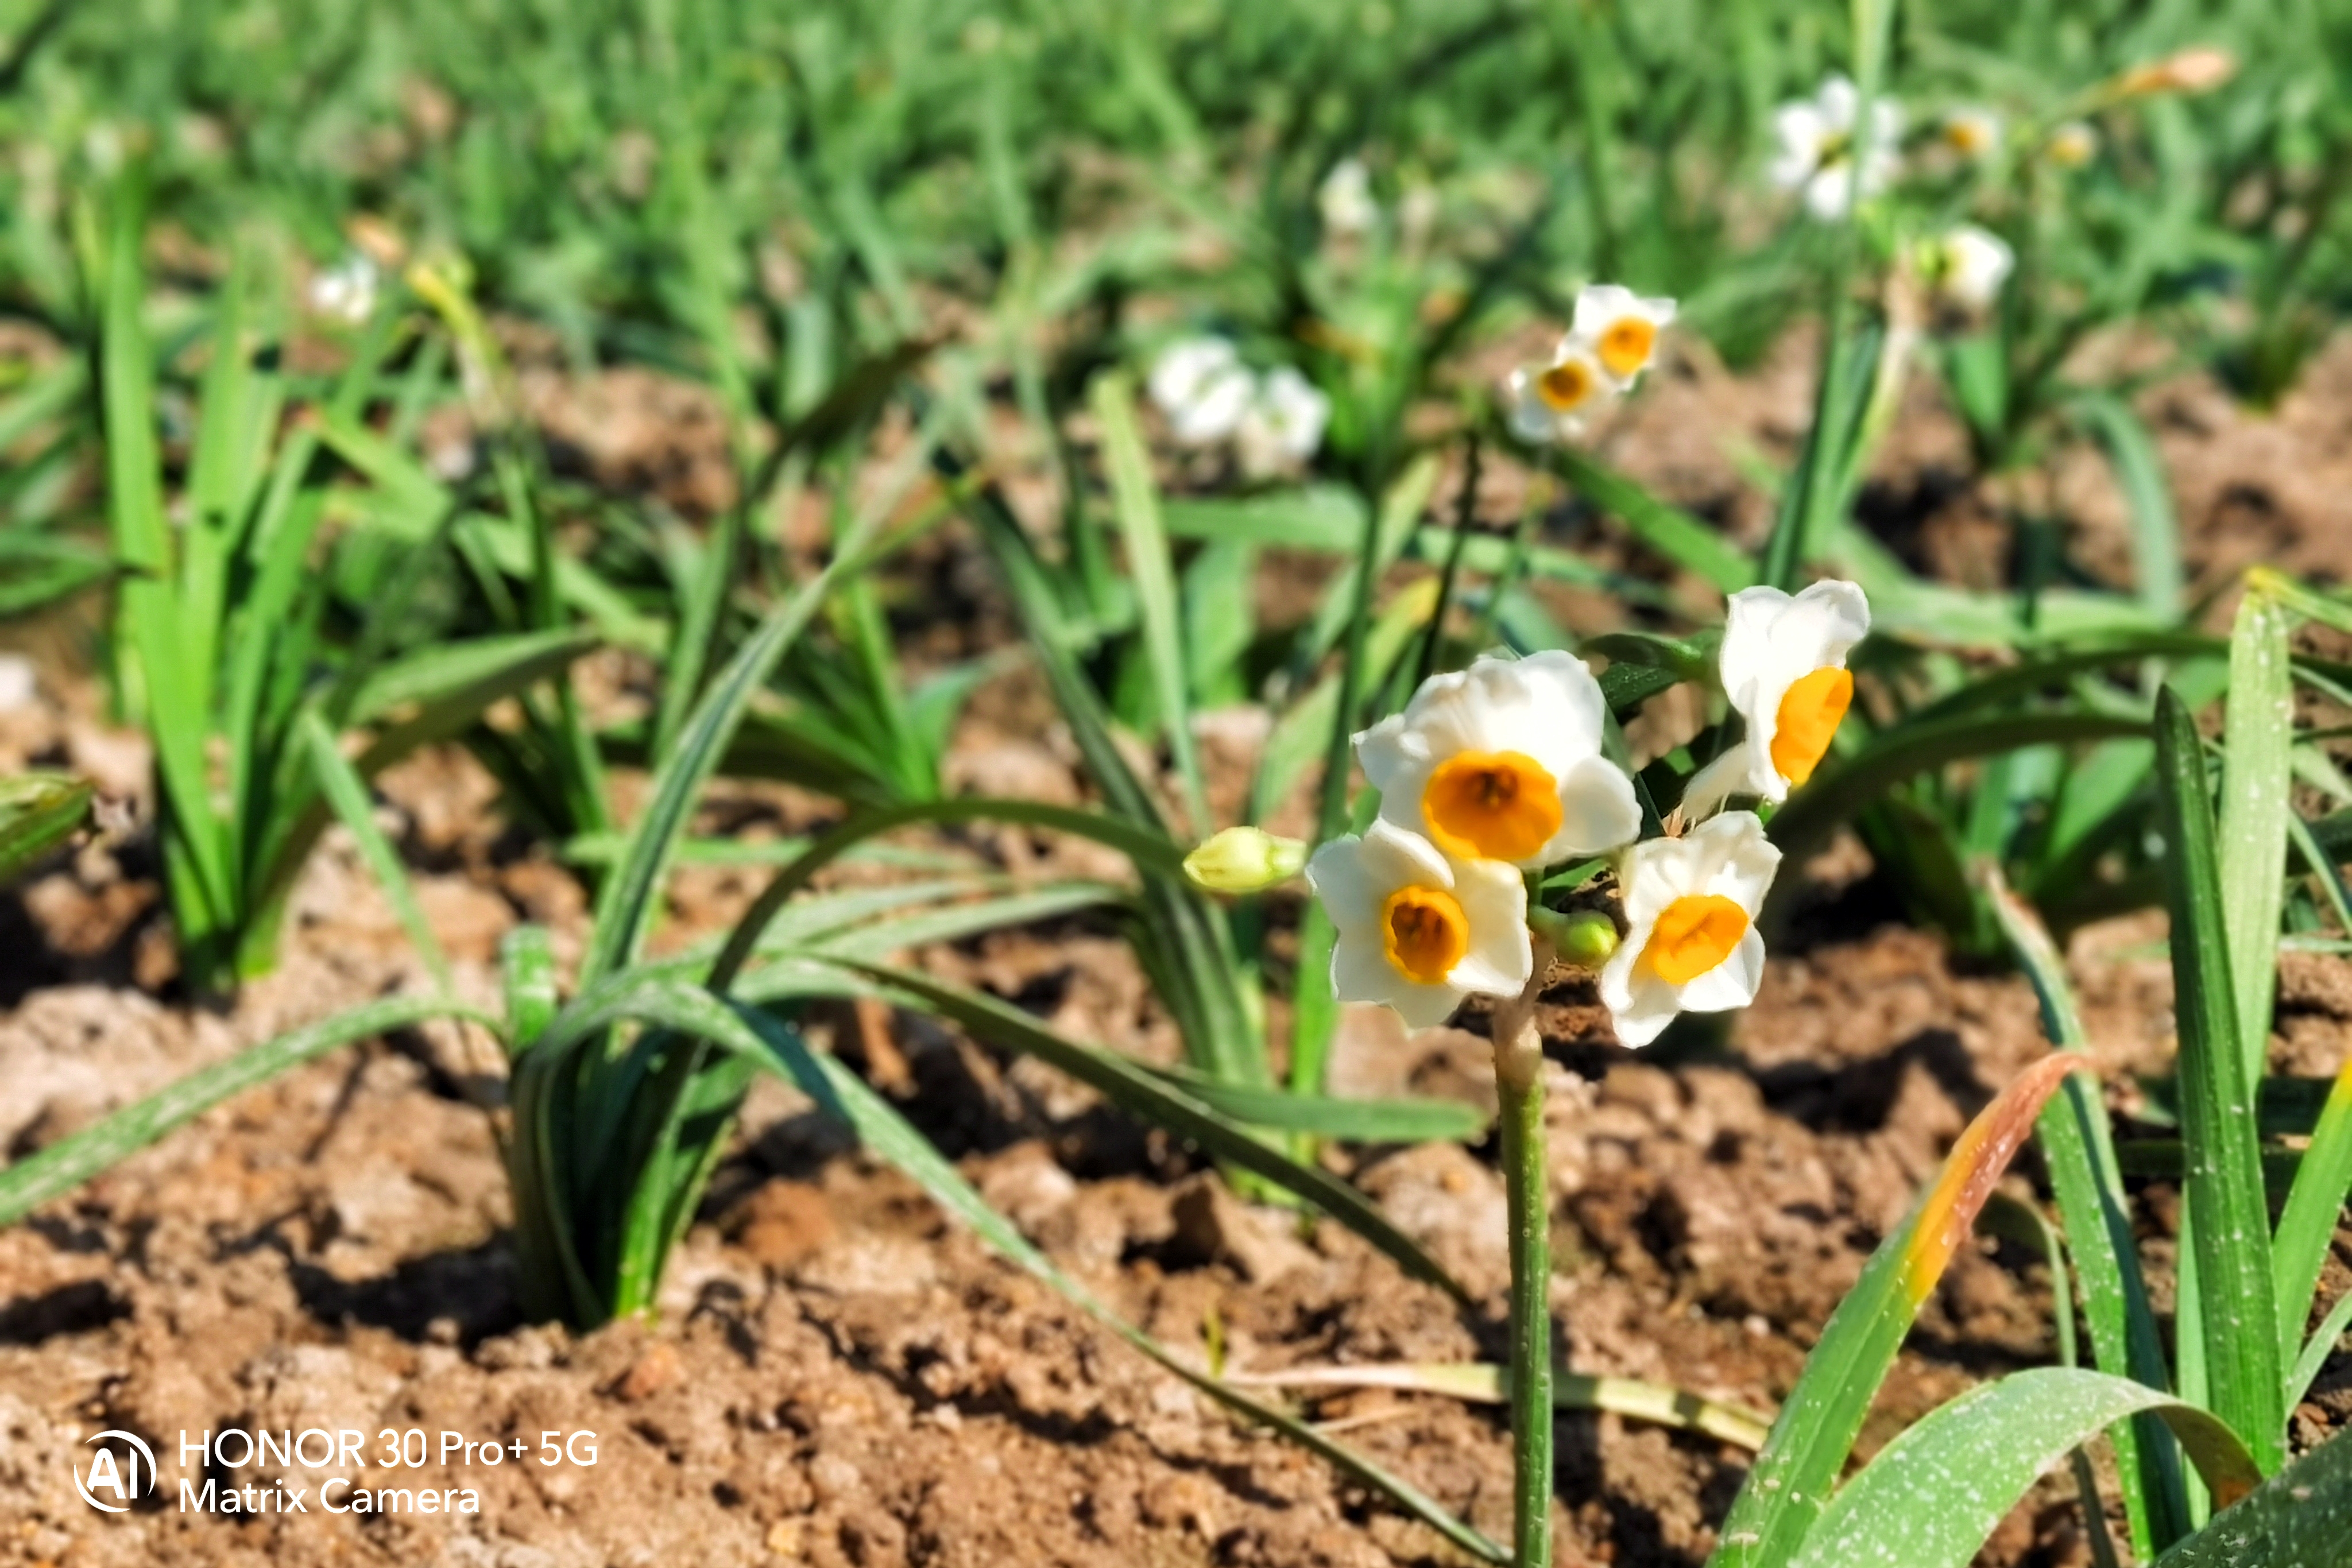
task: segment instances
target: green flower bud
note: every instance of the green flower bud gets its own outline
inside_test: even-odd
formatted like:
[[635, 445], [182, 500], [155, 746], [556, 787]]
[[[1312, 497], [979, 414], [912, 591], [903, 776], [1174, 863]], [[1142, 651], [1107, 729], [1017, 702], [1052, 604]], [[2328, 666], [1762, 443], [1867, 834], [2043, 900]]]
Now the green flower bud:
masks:
[[1560, 960], [1583, 968], [1593, 969], [1601, 967], [1616, 951], [1621, 941], [1614, 921], [1603, 911], [1587, 910], [1563, 913], [1538, 908], [1529, 912], [1529, 925], [1550, 943]]
[[1272, 835], [1254, 826], [1237, 826], [1218, 832], [1194, 849], [1182, 862], [1187, 875], [1196, 885], [1212, 892], [1233, 894], [1251, 894], [1265, 891], [1298, 875], [1306, 864], [1308, 846], [1301, 841]]

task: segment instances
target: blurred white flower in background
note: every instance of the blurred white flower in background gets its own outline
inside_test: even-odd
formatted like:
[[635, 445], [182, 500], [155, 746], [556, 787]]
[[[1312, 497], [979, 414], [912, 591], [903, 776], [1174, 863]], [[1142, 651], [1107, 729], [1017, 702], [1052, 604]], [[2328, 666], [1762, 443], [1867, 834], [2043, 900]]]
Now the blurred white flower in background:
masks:
[[1481, 656], [1465, 671], [1433, 675], [1423, 684], [1405, 709], [1355, 737], [1367, 783], [1381, 792], [1381, 820], [1432, 841], [1451, 858], [1501, 861], [1526, 871], [1614, 850], [1638, 837], [1643, 820], [1629, 777], [1601, 753], [1606, 706], [1600, 685], [1581, 660], [1572, 653], [1549, 650], [1520, 660]]
[[1202, 446], [1224, 440], [1234, 433], [1256, 392], [1255, 378], [1241, 362], [1234, 345], [1222, 338], [1202, 337], [1177, 340], [1162, 350], [1150, 371], [1147, 386], [1150, 398], [1167, 418], [1178, 442]]
[[1233, 433], [1242, 469], [1252, 476], [1261, 478], [1301, 465], [1318, 450], [1329, 418], [1330, 401], [1295, 368], [1277, 366], [1257, 381]]
[[1582, 434], [1586, 416], [1615, 393], [1614, 386], [1597, 359], [1571, 335], [1562, 340], [1549, 365], [1519, 367], [1512, 371], [1507, 384], [1509, 428], [1519, 439], [1538, 444], [1563, 442]]
[[1497, 860], [1450, 861], [1427, 841], [1377, 820], [1363, 836], [1341, 836], [1318, 850], [1307, 865], [1307, 879], [1330, 915], [1335, 933], [1330, 980], [1339, 1001], [1387, 1004], [1415, 1030], [1443, 1024], [1467, 994], [1515, 997], [1527, 983], [1533, 967], [1525, 883], [1517, 869]]
[[1622, 1043], [1637, 1048], [1652, 1043], [1680, 1011], [1714, 1012], [1743, 1008], [1753, 1000], [1762, 976], [1766, 951], [1754, 924], [1781, 858], [1755, 813], [1738, 810], [1715, 818], [1683, 837], [1653, 839], [1632, 847], [1620, 860], [1619, 875], [1628, 931], [1601, 973], [1599, 989]]
[[1326, 175], [1318, 191], [1318, 207], [1325, 232], [1336, 237], [1356, 237], [1370, 232], [1378, 223], [1381, 211], [1371, 193], [1369, 169], [1360, 159], [1351, 156], [1336, 162]]
[[1627, 390], [1651, 361], [1659, 334], [1675, 318], [1676, 301], [1664, 298], [1643, 298], [1621, 285], [1590, 285], [1580, 291], [1574, 308], [1570, 337], [1577, 346], [1597, 360], [1617, 390]]
[[1970, 312], [1986, 310], [1993, 304], [2014, 266], [2014, 252], [2005, 241], [1979, 225], [1963, 225], [1926, 244], [1922, 268], [1940, 299]]
[[1824, 80], [1814, 99], [1785, 103], [1774, 114], [1774, 129], [1780, 146], [1767, 175], [1778, 188], [1801, 192], [1808, 211], [1824, 222], [1844, 216], [1857, 196], [1874, 194], [1890, 183], [1900, 165], [1896, 147], [1903, 119], [1899, 106], [1883, 96], [1873, 102], [1869, 156], [1857, 172], [1854, 146], [1859, 103], [1857, 89], [1846, 77], [1834, 75]]
[[1748, 795], [1777, 804], [1786, 800], [1791, 787], [1806, 783], [1824, 756], [1852, 700], [1854, 680], [1845, 666], [1846, 654], [1869, 633], [1868, 599], [1855, 583], [1832, 579], [1814, 583], [1794, 596], [1769, 586], [1750, 587], [1731, 595], [1719, 657], [1720, 682], [1732, 706], [1745, 720], [1746, 736], [1694, 775], [1685, 787], [1681, 810], [1687, 818], [1704, 817], [1733, 795]]
[[2071, 170], [2084, 167], [2095, 157], [2099, 144], [2098, 132], [2085, 120], [2075, 120], [2062, 123], [2052, 131], [2043, 148], [2043, 155], [2055, 167]]
[[1945, 145], [1962, 159], [1971, 162], [1987, 162], [1998, 154], [2003, 142], [2003, 127], [2000, 117], [1988, 108], [1970, 106], [1953, 110], [1944, 117], [1939, 132]]
[[382, 274], [375, 262], [363, 254], [354, 253], [334, 267], [319, 272], [311, 278], [306, 294], [310, 309], [354, 326], [362, 325], [373, 316], [379, 294]]

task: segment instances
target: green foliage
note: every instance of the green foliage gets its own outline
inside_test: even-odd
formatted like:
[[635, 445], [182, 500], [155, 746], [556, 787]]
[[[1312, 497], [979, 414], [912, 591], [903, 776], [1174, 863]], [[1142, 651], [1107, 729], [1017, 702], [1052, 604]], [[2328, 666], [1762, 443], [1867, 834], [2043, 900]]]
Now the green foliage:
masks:
[[89, 820], [95, 789], [86, 781], [58, 774], [34, 773], [0, 779], [0, 887], [18, 878], [48, 852], [68, 841]]

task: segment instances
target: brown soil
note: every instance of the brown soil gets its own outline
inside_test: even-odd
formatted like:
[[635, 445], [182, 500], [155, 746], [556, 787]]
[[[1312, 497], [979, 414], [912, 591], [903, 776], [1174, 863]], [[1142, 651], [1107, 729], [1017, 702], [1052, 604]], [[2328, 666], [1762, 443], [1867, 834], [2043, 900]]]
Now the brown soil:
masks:
[[[972, 1239], [777, 1084], [755, 1092], [736, 1148], [670, 1272], [658, 1321], [577, 1336], [519, 1321], [503, 1177], [486, 1118], [469, 1100], [483, 1042], [430, 1030], [338, 1052], [205, 1116], [0, 1238], [0, 1564], [437, 1563], [529, 1568], [667, 1562], [958, 1568], [1015, 1564], [1448, 1564], [1461, 1560], [1433, 1534], [1281, 1441], [1245, 1431]], [[1766, 1411], [1786, 1392], [1831, 1310], [1971, 1113], [2046, 1046], [2021, 983], [1956, 964], [1932, 937], [1873, 922], [1859, 894], [1816, 908], [1717, 1046], [1642, 1059], [1615, 1047], [1587, 987], [1563, 983], [1548, 1008], [1558, 1323], [1577, 1370], [1652, 1379]], [[1501, 1352], [1502, 1198], [1491, 1146], [1360, 1150], [1345, 1169], [1485, 1303], [1467, 1316], [1328, 1223], [1307, 1229], [1235, 1202], [1184, 1152], [1127, 1127], [1071, 1084], [913, 1019], [847, 1012], [820, 1022], [1030, 1237], [1134, 1322], [1188, 1354], [1221, 1332], [1231, 1369], [1492, 1359]], [[303, 882], [281, 970], [222, 1012], [163, 1001], [170, 961], [139, 842], [83, 850], [0, 904], [0, 1145], [19, 1158], [166, 1080], [341, 1005], [427, 983], [347, 842], [332, 835]], [[2276, 421], [2258, 422], [2172, 388], [2203, 423], [2159, 420], [2201, 579], [2229, 568], [2250, 493], [2281, 520], [2262, 553], [2305, 570], [2344, 570], [2346, 532], [2304, 479], [2342, 458], [2352, 340], [2341, 340]], [[388, 777], [382, 790], [467, 995], [489, 999], [497, 938], [521, 917], [577, 941], [584, 911], [562, 871], [499, 839], [488, 786], [462, 758], [434, 753]], [[1740, 1480], [1744, 1454], [1717, 1441], [1580, 1411], [1564, 1413], [1557, 1527], [1564, 1563], [1696, 1564]], [[1966, 1249], [1923, 1314], [1864, 1437], [1865, 1449], [1978, 1378], [2053, 1356], [2047, 1275], [2022, 1249]], [[1160, 1058], [1173, 1041], [1132, 960], [1105, 929], [1076, 922], [918, 957], [1013, 996], [1073, 1032]], [[1507, 1531], [1507, 1448], [1497, 1412], [1427, 1396], [1372, 1392], [1322, 1396], [1304, 1408], [1492, 1534]], [[1685, 370], [1613, 440], [1618, 458], [1738, 528], [1747, 514], [1722, 444], [1690, 445], [1696, 425], [1764, 442], [1802, 377], [1778, 364], [1749, 383]], [[2099, 1067], [2118, 1097], [2169, 1049], [2160, 922], [2139, 918], [2079, 933], [2072, 951]], [[1386, 1015], [1354, 1013], [1341, 1031], [1336, 1089], [1491, 1098], [1481, 1039], [1457, 1029], [1406, 1039]], [[957, 778], [992, 790], [1076, 799], [1068, 756], [1014, 682], [980, 705], [953, 758]], [[356, 1428], [373, 1462], [385, 1428], [429, 1433], [436, 1452], [421, 1469], [182, 1463], [182, 1432]], [[57, 693], [0, 719], [0, 768], [68, 757], [128, 797], [143, 788], [143, 752]], [[2352, 968], [2298, 958], [2282, 988], [2280, 1065], [2331, 1071], [2352, 1044]], [[74, 1494], [83, 1437], [107, 1427], [143, 1435], [162, 1459], [162, 1499], [121, 1518], [98, 1515]], [[2053, 1487], [2005, 1522], [1985, 1561], [2055, 1566], [2089, 1561], [2070, 1497]], [[474, 1493], [478, 1513], [324, 1513], [321, 1481], [337, 1474], [370, 1487]], [[182, 1484], [306, 1490], [307, 1513], [235, 1519], [171, 1507]], [[1885, 481], [1906, 495], [1926, 489], [1941, 415], [1924, 408], [1903, 428]], [[741, 908], [748, 881], [697, 872], [678, 888], [685, 924], [707, 930]], [[2299, 1441], [2352, 1420], [2352, 1357], [2337, 1356], [2296, 1420]], [[722, 808], [731, 826], [803, 827], [821, 804], [751, 790]], [[496, 1466], [437, 1457], [443, 1431], [525, 1447]], [[546, 1433], [593, 1432], [594, 1465], [536, 1461]], [[1967, 538], [1969, 499], [1927, 507], [1922, 538]], [[2160, 1189], [2144, 1239], [2152, 1264], [2170, 1257]], [[2109, 525], [2095, 497], [2079, 509], [2086, 538]], [[2352, 1234], [2330, 1279], [2352, 1286]]]

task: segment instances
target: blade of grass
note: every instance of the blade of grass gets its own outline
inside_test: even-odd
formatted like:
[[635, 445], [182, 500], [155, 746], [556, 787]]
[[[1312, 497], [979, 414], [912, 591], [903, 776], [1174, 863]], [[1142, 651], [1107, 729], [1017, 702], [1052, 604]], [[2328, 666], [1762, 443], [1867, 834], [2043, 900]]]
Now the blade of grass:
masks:
[[1921, 1304], [1933, 1291], [2006, 1167], [2030, 1134], [2044, 1104], [2082, 1059], [2059, 1053], [2023, 1071], [1963, 1133], [1937, 1177], [1900, 1228], [1879, 1247], [1822, 1333], [1727, 1516], [1709, 1568], [1775, 1568], [1787, 1563], [1808, 1539], [1846, 1461], [1862, 1423]]
[[2189, 708], [2168, 685], [2158, 695], [2155, 727], [2169, 876], [2170, 937], [2176, 989], [2183, 1126], [2189, 1163], [2184, 1192], [2195, 1251], [2196, 1294], [2210, 1406], [2237, 1430], [2267, 1474], [2284, 1458], [2283, 1376], [2271, 1232], [2254, 1113], [2254, 1096], [2240, 1044], [2214, 821], [2201, 744]]
[[2220, 816], [2220, 885], [2243, 1068], [2250, 1084], [2263, 1076], [2271, 1029], [2278, 936], [2284, 900], [2294, 726], [2290, 650], [2291, 613], [2256, 586], [2250, 586], [2242, 599], [2231, 638], [2225, 721], [2225, 783]]
[[356, 842], [362, 860], [385, 895], [409, 938], [445, 995], [453, 991], [450, 966], [394, 850], [375, 821], [367, 787], [341, 748], [333, 734], [314, 709], [305, 711], [296, 724], [296, 741], [308, 748], [317, 785]]
[[23, 1160], [0, 1169], [0, 1225], [11, 1224], [35, 1208], [70, 1191], [206, 1110], [334, 1048], [439, 1018], [458, 1019], [495, 1030], [499, 1021], [477, 1009], [446, 998], [402, 998], [365, 1004], [280, 1036], [186, 1077]]
[[[2275, 1232], [2273, 1260], [2284, 1359], [2293, 1362], [2299, 1354], [2303, 1328], [2348, 1196], [2352, 1196], [2352, 1060], [2347, 1060], [2337, 1074], [2290, 1187]], [[2296, 1396], [2291, 1391], [2285, 1407], [2292, 1410]]]
[[[2095, 1364], [2100, 1370], [2132, 1377], [2160, 1393], [2169, 1389], [2162, 1337], [2140, 1266], [2116, 1155], [2096, 1080], [2086, 1073], [2071, 1073], [2036, 1127], [2078, 1280]], [[2145, 1561], [2189, 1530], [2189, 1504], [2172, 1442], [2149, 1416], [2137, 1416], [2113, 1432], [2113, 1446], [2136, 1553]], [[2031, 907], [2008, 890], [1989, 862], [1981, 873], [1994, 915], [2039, 998], [2045, 1031], [2056, 1049], [2080, 1052], [2087, 1044], [2061, 955]]]
[[2105, 449], [2124, 493], [2130, 521], [2137, 592], [2150, 613], [2168, 622], [2179, 620], [2186, 594], [2179, 528], [2168, 483], [2147, 428], [2126, 403], [2110, 392], [2084, 392], [2073, 402], [2075, 413]]
[[1181, 611], [1168, 539], [1160, 517], [1147, 451], [1135, 417], [1133, 387], [1123, 374], [1110, 372], [1097, 376], [1089, 387], [1089, 404], [1101, 431], [1104, 459], [1111, 485], [1114, 513], [1124, 541], [1127, 568], [1136, 591], [1145, 650], [1160, 722], [1166, 735], [1195, 835], [1204, 835], [1213, 829], [1201, 768], [1191, 727], [1190, 691], [1181, 641]]

